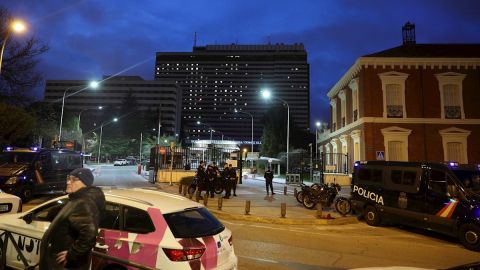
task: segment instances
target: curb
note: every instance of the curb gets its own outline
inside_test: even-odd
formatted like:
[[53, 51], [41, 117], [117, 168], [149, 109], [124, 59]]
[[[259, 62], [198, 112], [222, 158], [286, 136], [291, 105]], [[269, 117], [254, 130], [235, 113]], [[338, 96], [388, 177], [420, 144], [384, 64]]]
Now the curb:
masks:
[[224, 212], [220, 210], [211, 209], [207, 209], [219, 219], [228, 219], [235, 220], [256, 222], [261, 223], [275, 224], [294, 225], [336, 225], [355, 224], [359, 222], [357, 217], [354, 216], [342, 217], [331, 219], [308, 218], [285, 218], [277, 217], [279, 218], [271, 217], [267, 217], [247, 215], [232, 214]]

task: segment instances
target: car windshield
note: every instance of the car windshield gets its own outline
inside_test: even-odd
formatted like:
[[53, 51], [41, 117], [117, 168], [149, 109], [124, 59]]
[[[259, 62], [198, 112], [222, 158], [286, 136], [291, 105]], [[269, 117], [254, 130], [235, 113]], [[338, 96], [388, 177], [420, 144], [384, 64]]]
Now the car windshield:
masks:
[[476, 193], [480, 193], [480, 171], [471, 169], [457, 169], [452, 171], [454, 172], [454, 173], [463, 185], [466, 188]]
[[5, 152], [0, 154], [0, 164], [9, 163], [28, 163], [28, 164], [32, 163], [35, 158], [36, 154], [37, 153], [31, 152]]
[[173, 234], [177, 238], [194, 238], [215, 235], [221, 232], [225, 229], [224, 225], [213, 216], [207, 209], [203, 208], [196, 208], [194, 209], [188, 209], [184, 211], [166, 214], [164, 216]]

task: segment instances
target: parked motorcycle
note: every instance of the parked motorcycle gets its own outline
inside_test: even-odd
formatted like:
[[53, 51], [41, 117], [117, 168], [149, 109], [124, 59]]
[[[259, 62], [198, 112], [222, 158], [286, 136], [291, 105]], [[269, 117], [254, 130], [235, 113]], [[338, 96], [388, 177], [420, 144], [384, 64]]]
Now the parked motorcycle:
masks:
[[331, 183], [330, 185], [326, 185], [322, 186], [318, 189], [313, 189], [306, 190], [303, 194], [303, 205], [308, 209], [314, 209], [319, 202], [323, 207], [327, 207], [331, 206], [335, 198], [341, 189], [340, 185], [335, 183]]
[[323, 184], [319, 184], [315, 183], [310, 186], [307, 185], [303, 183], [301, 183], [300, 186], [301, 190], [298, 192], [297, 193], [296, 197], [297, 201], [301, 204], [303, 204], [303, 194], [306, 193], [310, 192], [310, 189], [318, 189], [325, 185]]

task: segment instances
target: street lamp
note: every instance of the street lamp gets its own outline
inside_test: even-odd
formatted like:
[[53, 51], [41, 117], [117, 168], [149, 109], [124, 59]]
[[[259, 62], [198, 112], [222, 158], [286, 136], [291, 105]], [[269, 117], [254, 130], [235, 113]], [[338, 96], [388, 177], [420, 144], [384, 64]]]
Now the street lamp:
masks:
[[318, 121], [314, 124], [316, 125], [316, 130], [315, 134], [316, 138], [315, 143], [315, 157], [318, 161], [318, 131], [320, 126], [321, 128], [321, 124], [322, 125], [320, 121]]
[[278, 97], [274, 96], [271, 95], [270, 91], [265, 89], [261, 91], [263, 99], [269, 99], [272, 97], [284, 103], [287, 107], [287, 141], [286, 160], [286, 173], [289, 173], [289, 117], [290, 119], [289, 107], [288, 103], [284, 100]]
[[3, 58], [3, 56], [7, 41], [13, 31], [15, 33], [20, 33], [25, 31], [26, 28], [25, 23], [19, 20], [12, 20], [14, 21], [10, 21], [10, 22], [8, 25], [5, 38], [4, 38], [0, 54], [0, 74], [1, 74]]
[[249, 115], [251, 118], [251, 151], [253, 154], [253, 146], [254, 142], [253, 140], [254, 126], [254, 122], [253, 115], [250, 113], [242, 111], [238, 111], [236, 108], [234, 111], [236, 113], [243, 113]]
[[101, 125], [100, 131], [99, 144], [98, 152], [97, 163], [98, 164], [100, 163], [101, 145], [102, 143], [103, 127], [113, 122], [117, 122], [118, 120], [118, 118], [113, 118], [113, 120], [109, 121], [102, 122]]
[[207, 126], [210, 130], [210, 144], [212, 141], [212, 135], [213, 129], [210, 125], [203, 123], [199, 121], [197, 121], [197, 125], [203, 125]]
[[84, 111], [96, 109], [101, 110], [103, 109], [103, 106], [99, 106], [96, 108], [90, 108], [82, 109], [79, 114], [78, 117], [78, 130], [80, 130], [80, 125], [81, 115]]
[[[79, 86], [74, 86], [67, 88], [64, 92], [62, 100], [62, 104], [60, 121], [59, 134], [58, 140], [60, 143], [62, 134], [63, 117], [64, 111], [64, 107], [66, 96], [66, 94], [69, 90]], [[95, 89], [98, 87], [99, 83], [95, 81], [91, 81], [93, 82], [90, 82], [89, 86], [87, 86], [75, 92], [68, 96], [70, 96], [76, 94], [80, 92], [81, 92], [89, 87], [93, 89]]]

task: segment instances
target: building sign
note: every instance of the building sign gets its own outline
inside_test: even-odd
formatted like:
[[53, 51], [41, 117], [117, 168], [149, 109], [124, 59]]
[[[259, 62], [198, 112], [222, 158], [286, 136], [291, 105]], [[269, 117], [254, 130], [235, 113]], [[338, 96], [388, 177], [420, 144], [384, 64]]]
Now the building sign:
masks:
[[376, 160], [384, 160], [384, 151], [376, 151]]

